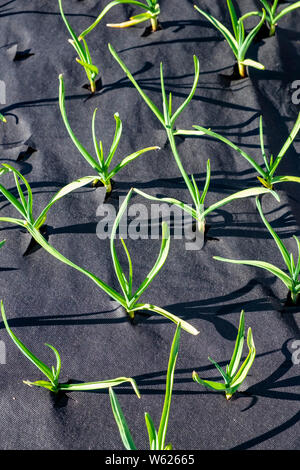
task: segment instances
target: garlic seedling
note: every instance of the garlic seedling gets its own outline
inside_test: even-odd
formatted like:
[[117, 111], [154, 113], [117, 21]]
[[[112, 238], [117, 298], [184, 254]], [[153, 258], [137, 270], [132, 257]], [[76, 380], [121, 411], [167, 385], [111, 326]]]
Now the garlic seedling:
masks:
[[57, 393], [61, 391], [65, 392], [76, 391], [88, 391], [104, 389], [113, 387], [126, 382], [130, 382], [136, 394], [140, 399], [140, 394], [135, 381], [133, 378], [122, 377], [101, 381], [77, 383], [60, 383], [59, 379], [61, 368], [61, 358], [56, 348], [49, 344], [44, 344], [54, 352], [56, 360], [56, 367], [53, 366], [50, 368], [31, 352], [24, 344], [14, 333], [9, 326], [4, 309], [3, 301], [1, 299], [1, 311], [2, 317], [6, 330], [10, 337], [25, 357], [35, 365], [46, 377], [49, 381], [42, 380], [34, 381], [34, 382], [26, 380], [23, 381], [26, 385], [44, 388], [52, 392]]
[[[287, 14], [291, 12], [300, 7], [300, 1], [297, 1], [290, 5], [284, 8], [278, 13], [278, 0], [274, 0], [273, 3], [266, 0], [260, 0], [265, 9], [266, 13], [266, 20], [268, 24], [269, 28], [269, 35], [274, 36], [276, 31], [276, 27], [279, 20]], [[259, 12], [256, 13], [260, 16], [263, 15]]]
[[96, 90], [96, 79], [99, 73], [98, 67], [93, 64], [91, 56], [86, 40], [83, 38], [81, 38], [81, 43], [80, 41], [70, 25], [64, 13], [62, 6], [62, 0], [58, 0], [59, 3], [60, 13], [65, 24], [70, 34], [72, 39], [68, 39], [70, 43], [74, 48], [79, 56], [75, 59], [84, 69], [90, 84], [90, 89], [93, 94]]
[[214, 381], [201, 379], [198, 374], [194, 371], [192, 375], [194, 381], [215, 391], [221, 391], [225, 392], [226, 399], [229, 400], [232, 396], [235, 393], [246, 378], [253, 363], [255, 358], [256, 352], [251, 328], [248, 329], [247, 338], [247, 342], [249, 353], [239, 369], [239, 366], [242, 355], [244, 342], [245, 328], [244, 311], [242, 311], [240, 315], [240, 321], [234, 351], [229, 365], [226, 366], [226, 373], [218, 363], [209, 357], [208, 359], [213, 363], [223, 378], [225, 384]]
[[[171, 348], [167, 372], [165, 398], [159, 427], [157, 431], [152, 419], [148, 412], [145, 413], [145, 419], [149, 440], [150, 450], [172, 450], [173, 446], [170, 443], [166, 445], [166, 438], [170, 409], [173, 387], [176, 362], [179, 348], [181, 327], [178, 325], [174, 336]], [[117, 424], [124, 447], [128, 450], [136, 450], [136, 446], [131, 434], [123, 412], [116, 395], [111, 387], [109, 390], [111, 404], [115, 420]]]
[[219, 21], [211, 15], [200, 9], [198, 6], [194, 5], [195, 9], [213, 24], [213, 26], [219, 30], [225, 38], [232, 50], [236, 58], [240, 78], [244, 78], [247, 76], [246, 67], [253, 67], [257, 69], [263, 70], [265, 69], [264, 65], [251, 59], [246, 58], [247, 52], [255, 37], [265, 21], [266, 15], [265, 9], [263, 10], [262, 17], [259, 23], [246, 35], [245, 30], [244, 22], [248, 17], [256, 14], [256, 12], [251, 12], [244, 15], [238, 19], [232, 0], [227, 0], [227, 4], [231, 19], [234, 34]]
[[288, 271], [287, 273], [270, 263], [257, 260], [236, 260], [228, 259], [217, 256], [214, 257], [215, 260], [236, 264], [253, 266], [264, 269], [272, 274], [281, 280], [289, 290], [292, 301], [295, 305], [298, 301], [300, 290], [300, 281], [299, 277], [300, 273], [300, 242], [298, 238], [294, 236], [297, 245], [298, 253], [296, 264], [292, 253], [289, 253], [287, 249], [281, 240], [267, 220], [263, 213], [259, 198], [257, 198], [256, 202], [258, 210], [263, 222], [269, 231], [275, 241], [285, 263]]
[[102, 141], [98, 142], [95, 131], [95, 122], [97, 107], [94, 112], [92, 123], [92, 132], [95, 151], [97, 159], [92, 156], [81, 143], [75, 135], [68, 120], [65, 105], [65, 89], [63, 77], [61, 74], [58, 79], [60, 83], [59, 90], [59, 104], [62, 117], [66, 128], [73, 142], [81, 154], [85, 159], [98, 174], [100, 178], [95, 178], [92, 185], [96, 185], [100, 181], [105, 187], [107, 195], [111, 194], [112, 188], [111, 180], [120, 170], [142, 154], [152, 150], [158, 150], [160, 147], [155, 146], [142, 149], [131, 154], [122, 159], [120, 163], [110, 170], [111, 163], [119, 144], [122, 133], [122, 122], [117, 112], [114, 116], [116, 123], [116, 130], [110, 150], [105, 160]]
[[259, 174], [257, 177], [264, 187], [271, 189], [273, 189], [273, 185], [282, 182], [295, 182], [300, 183], [300, 177], [296, 176], [274, 176], [276, 169], [298, 134], [300, 127], [300, 113], [299, 113], [296, 121], [287, 139], [276, 157], [272, 155], [268, 157], [265, 150], [263, 128], [262, 116], [260, 116], [259, 128], [261, 153], [264, 161], [264, 166], [259, 165], [254, 158], [228, 139], [213, 131], [200, 126], [194, 125], [193, 127], [197, 130], [185, 131], [181, 130], [177, 132], [177, 135], [188, 135], [201, 136], [204, 134], [210, 136], [223, 142], [238, 152], [242, 157], [246, 159]]

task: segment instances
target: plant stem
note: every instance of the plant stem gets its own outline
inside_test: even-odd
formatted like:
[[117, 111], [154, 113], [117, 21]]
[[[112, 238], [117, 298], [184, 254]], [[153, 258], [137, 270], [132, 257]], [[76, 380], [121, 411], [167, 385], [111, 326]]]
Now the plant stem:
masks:
[[247, 76], [246, 68], [244, 64], [242, 64], [239, 60], [238, 62], [238, 66], [239, 74], [241, 78], [246, 78]]
[[152, 18], [150, 19], [152, 28], [152, 32], [156, 32], [158, 28], [158, 22], [157, 17]]
[[271, 24], [270, 26], [270, 30], [269, 35], [271, 37], [275, 35], [276, 27], [276, 25], [275, 24]]
[[225, 392], [226, 399], [229, 400], [231, 399], [232, 395], [233, 394], [229, 393]]
[[95, 80], [91, 79], [90, 78], [90, 83], [91, 93], [93, 93], [93, 95], [96, 91], [96, 87]]
[[298, 294], [296, 292], [292, 291], [291, 292], [291, 299], [292, 301], [296, 306], [298, 298]]

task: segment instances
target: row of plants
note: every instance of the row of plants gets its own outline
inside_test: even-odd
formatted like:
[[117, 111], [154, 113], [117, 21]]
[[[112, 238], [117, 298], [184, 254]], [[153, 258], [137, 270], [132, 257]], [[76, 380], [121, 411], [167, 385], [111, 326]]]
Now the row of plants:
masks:
[[[50, 208], [64, 197], [88, 184], [104, 186], [108, 196], [112, 190], [112, 179], [125, 167], [138, 157], [150, 151], [159, 151], [159, 147], [151, 146], [138, 150], [122, 159], [120, 163], [110, 170], [111, 164], [120, 141], [122, 132], [122, 122], [117, 112], [114, 116], [116, 125], [113, 141], [108, 154], [104, 156], [103, 144], [96, 137], [96, 108], [92, 118], [92, 137], [96, 157], [92, 156], [75, 135], [69, 122], [65, 105], [65, 88], [63, 76], [59, 75], [59, 106], [65, 127], [77, 149], [94, 170], [94, 175], [82, 177], [68, 184], [57, 192], [36, 218], [33, 213], [33, 191], [27, 179], [12, 165], [3, 163], [0, 173], [2, 179], [7, 175], [13, 175], [16, 191], [9, 191], [1, 182], [0, 191], [19, 214], [18, 218], [0, 216], [0, 221], [17, 225], [27, 230], [34, 240], [52, 256], [90, 278], [96, 285], [122, 306], [132, 321], [137, 312], [146, 311], [160, 315], [176, 324], [176, 330], [170, 352], [167, 374], [165, 397], [160, 424], [157, 430], [149, 414], [145, 412], [145, 420], [151, 450], [171, 450], [173, 445], [166, 443], [166, 437], [176, 364], [179, 348], [181, 329], [193, 335], [198, 335], [199, 331], [189, 323], [162, 308], [151, 303], [140, 303], [140, 299], [162, 268], [168, 257], [170, 245], [170, 233], [168, 225], [163, 221], [161, 247], [155, 263], [139, 287], [133, 292], [133, 262], [124, 240], [120, 238], [128, 263], [128, 276], [119, 261], [115, 242], [120, 221], [134, 193], [150, 200], [161, 201], [176, 205], [194, 218], [198, 232], [205, 234], [207, 215], [221, 207], [240, 198], [255, 197], [258, 211], [263, 223], [273, 238], [287, 267], [287, 272], [267, 262], [251, 260], [231, 260], [214, 256], [216, 260], [259, 267], [278, 277], [286, 286], [295, 305], [298, 301], [300, 290], [300, 240], [295, 236], [298, 252], [296, 259], [287, 249], [266, 218], [262, 210], [261, 199], [263, 195], [270, 194], [279, 202], [279, 196], [273, 186], [280, 182], [300, 182], [299, 176], [275, 175], [277, 168], [298, 134], [300, 127], [300, 112], [289, 136], [277, 156], [268, 156], [265, 149], [262, 116], [259, 121], [260, 141], [263, 163], [259, 165], [253, 157], [224, 137], [208, 129], [195, 125], [190, 130], [176, 129], [176, 121], [192, 100], [197, 88], [200, 73], [199, 60], [194, 56], [195, 76], [193, 86], [186, 100], [174, 111], [172, 105], [172, 95], [167, 96], [164, 83], [163, 63], [160, 67], [162, 110], [146, 95], [113, 47], [109, 44], [110, 52], [162, 126], [165, 131], [173, 157], [188, 190], [193, 205], [168, 197], [158, 198], [132, 187], [121, 206], [114, 223], [110, 238], [110, 248], [113, 267], [120, 286], [121, 294], [94, 274], [70, 260], [54, 248], [43, 236], [42, 231]], [[232, 148], [256, 170], [260, 185], [244, 189], [203, 208], [211, 180], [211, 161], [207, 160], [205, 184], [201, 192], [193, 175], [189, 176], [183, 165], [176, 143], [176, 136], [193, 136], [200, 139], [206, 135], [221, 141]], [[56, 366], [49, 367], [34, 355], [10, 329], [5, 313], [2, 302], [1, 311], [4, 324], [9, 336], [25, 356], [45, 375], [48, 380], [25, 381], [26, 385], [42, 387], [53, 393], [94, 390], [108, 388], [112, 409], [125, 449], [136, 449], [135, 444], [113, 387], [126, 382], [130, 382], [138, 398], [140, 394], [135, 379], [126, 377], [86, 383], [60, 383], [61, 359], [56, 347], [46, 344], [55, 354]], [[240, 75], [245, 66], [261, 66], [244, 57], [256, 34], [267, 18], [271, 29], [273, 19], [275, 24], [283, 15], [300, 6], [300, 1], [277, 14], [278, 0], [271, 7], [266, 0], [261, 0], [265, 8], [262, 13], [251, 12], [238, 19], [232, 1], [227, 0], [235, 37], [218, 21], [198, 8], [199, 12], [208, 18], [224, 35], [235, 53], [239, 65]], [[192, 376], [194, 381], [211, 389], [224, 392], [229, 400], [244, 381], [254, 361], [256, 352], [251, 327], [247, 334], [248, 355], [241, 365], [245, 335], [245, 317], [241, 311], [239, 327], [232, 358], [225, 371], [217, 362], [209, 358], [222, 376], [224, 383], [201, 379], [195, 371]], [[132, 1], [118, 0], [109, 3], [90, 27], [78, 36], [74, 33], [63, 12], [61, 0], [58, 0], [61, 14], [72, 38], [71, 42], [78, 54], [78, 62], [84, 67], [93, 91], [98, 69], [93, 65], [85, 36], [92, 31], [111, 8], [119, 4], [132, 4], [145, 9], [146, 13], [134, 17], [120, 27], [130, 26], [150, 19], [153, 30], [158, 29], [159, 4], [154, 0], [146, 0], [147, 4]], [[250, 16], [261, 16], [260, 24], [245, 37], [244, 20]]]
[[[248, 12], [239, 18], [235, 7], [232, 0], [227, 0], [227, 4], [232, 24], [232, 32], [221, 22], [195, 5], [195, 9], [209, 21], [224, 37], [232, 50], [235, 57], [238, 70], [238, 78], [245, 78], [247, 75], [247, 67], [253, 67], [261, 70], [265, 69], [264, 65], [254, 60], [247, 57], [248, 50], [264, 24], [266, 24], [269, 32], [269, 36], [274, 36], [278, 21], [286, 15], [296, 9], [300, 7], [300, 0], [278, 11], [278, 0], [271, 3], [267, 0], [260, 0], [263, 7], [262, 11], [254, 11]], [[93, 62], [86, 38], [98, 25], [107, 13], [115, 6], [126, 4], [141, 8], [144, 12], [134, 16], [125, 22], [117, 24], [106, 24], [110, 27], [123, 28], [133, 26], [146, 21], [151, 21], [151, 32], [155, 32], [161, 28], [158, 19], [160, 12], [160, 8], [158, 0], [146, 0], [146, 3], [132, 0], [114, 0], [106, 5], [97, 18], [91, 25], [78, 35], [74, 31], [67, 19], [63, 11], [62, 0], [58, 0], [61, 16], [71, 36], [70, 42], [76, 51], [78, 56], [76, 60], [84, 69], [90, 84], [90, 89], [93, 94], [96, 90], [96, 80], [99, 73], [99, 68]], [[260, 20], [256, 26], [246, 35], [245, 22], [249, 17], [258, 16]]]

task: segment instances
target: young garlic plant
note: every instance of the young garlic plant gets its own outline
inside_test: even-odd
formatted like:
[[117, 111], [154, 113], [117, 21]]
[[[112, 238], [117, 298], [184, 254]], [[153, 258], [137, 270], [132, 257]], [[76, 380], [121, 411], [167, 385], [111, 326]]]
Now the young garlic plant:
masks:
[[5, 123], [7, 122], [6, 118], [0, 113], [0, 120]]
[[247, 59], [246, 57], [248, 50], [256, 35], [262, 26], [266, 18], [266, 13], [263, 9], [262, 17], [259, 23], [246, 35], [245, 30], [244, 22], [249, 16], [253, 16], [253, 12], [244, 15], [238, 19], [232, 0], [227, 0], [227, 4], [231, 19], [233, 31], [233, 34], [219, 21], [211, 15], [202, 10], [194, 4], [195, 9], [214, 25], [213, 26], [219, 30], [225, 38], [232, 50], [236, 58], [240, 78], [245, 78], [247, 75], [246, 67], [253, 67], [257, 69], [263, 70], [265, 69], [264, 65], [251, 59]]
[[209, 357], [208, 358], [215, 366], [220, 373], [224, 380], [224, 384], [214, 381], [201, 379], [198, 374], [194, 371], [192, 375], [194, 381], [211, 389], [217, 391], [221, 391], [225, 392], [226, 399], [229, 400], [238, 389], [245, 379], [255, 359], [256, 351], [251, 328], [248, 328], [247, 337], [247, 342], [249, 353], [239, 369], [239, 366], [242, 355], [244, 342], [245, 328], [244, 311], [242, 311], [240, 315], [240, 319], [238, 333], [233, 354], [229, 365], [226, 366], [226, 373], [223, 369], [216, 361]]
[[300, 240], [295, 236], [293, 237], [296, 241], [298, 252], [298, 258], [296, 264], [292, 253], [289, 253], [282, 241], [269, 223], [263, 213], [259, 198], [257, 198], [256, 202], [259, 213], [265, 225], [275, 241], [285, 263], [288, 271], [287, 273], [270, 263], [256, 260], [255, 261], [249, 260], [233, 260], [215, 256], [214, 259], [221, 261], [237, 264], [246, 265], [262, 268], [266, 270], [281, 280], [289, 290], [293, 304], [296, 304], [299, 298], [300, 288], [300, 281], [299, 277], [300, 271]]
[[[123, 295], [119, 293], [89, 271], [77, 265], [65, 257], [49, 244], [41, 234], [39, 229], [43, 222], [50, 207], [65, 194], [92, 181], [93, 177], [86, 177], [72, 183], [61, 189], [52, 199], [48, 205], [42, 212], [38, 218], [34, 220], [32, 214], [32, 191], [29, 184], [26, 180], [18, 171], [6, 164], [2, 165], [8, 167], [14, 174], [21, 201], [21, 204], [15, 197], [0, 184], [0, 191], [6, 198], [17, 210], [22, 215], [23, 219], [17, 219], [9, 217], [0, 217], [0, 221], [7, 222], [19, 225], [26, 229], [35, 241], [49, 253], [57, 259], [82, 273], [91, 279], [105, 292], [125, 309], [131, 319], [135, 317], [135, 312], [144, 311], [151, 311], [163, 316], [177, 324], [181, 324], [182, 328], [193, 335], [197, 335], [199, 331], [187, 322], [159, 307], [148, 303], [138, 303], [139, 299], [156, 276], [164, 264], [168, 255], [170, 243], [170, 235], [168, 225], [163, 222], [162, 229], [162, 241], [160, 251], [157, 259], [154, 265], [144, 280], [135, 292], [132, 291], [133, 279], [132, 261], [123, 239], [122, 242], [129, 264], [129, 278], [127, 279], [121, 266], [118, 259], [115, 247], [115, 236], [121, 219], [132, 195], [133, 189], [130, 190], [123, 202], [114, 223], [112, 230], [110, 244], [111, 253], [114, 267]], [[26, 201], [25, 196], [20, 186], [18, 179], [19, 177], [24, 182], [28, 192], [28, 200]]]
[[[300, 1], [297, 1], [291, 5], [284, 8], [278, 13], [278, 0], [273, 0], [273, 4], [266, 0], [260, 0], [265, 9], [266, 13], [266, 20], [268, 24], [269, 28], [269, 36], [274, 36], [276, 31], [276, 27], [279, 20], [287, 14], [296, 9], [300, 7]], [[257, 12], [256, 15], [262, 16], [261, 12]]]
[[52, 366], [51, 368], [44, 363], [29, 350], [13, 332], [9, 326], [4, 309], [3, 301], [1, 299], [1, 312], [3, 321], [7, 332], [12, 340], [20, 350], [25, 357], [30, 361], [47, 377], [48, 381], [44, 380], [40, 380], [32, 382], [27, 380], [22, 381], [27, 385], [42, 387], [52, 392], [57, 393], [61, 391], [67, 392], [74, 391], [89, 391], [110, 388], [126, 382], [130, 382], [136, 394], [140, 399], [140, 395], [135, 381], [133, 378], [121, 377], [102, 381], [79, 383], [60, 383], [59, 379], [61, 368], [61, 359], [59, 353], [52, 345], [46, 343], [44, 344], [54, 352], [56, 359], [56, 367]]
[[84, 38], [78, 39], [77, 36], [68, 21], [64, 13], [62, 6], [62, 0], [58, 0], [59, 3], [60, 13], [65, 24], [72, 38], [68, 40], [70, 44], [74, 47], [78, 55], [76, 60], [84, 69], [90, 84], [90, 89], [93, 94], [96, 90], [96, 79], [99, 73], [98, 67], [93, 64], [90, 52], [86, 41]]
[[69, 123], [65, 106], [65, 89], [63, 77], [61, 74], [59, 78], [60, 85], [59, 90], [59, 104], [62, 117], [66, 128], [74, 144], [85, 159], [98, 174], [100, 178], [95, 178], [93, 182], [94, 186], [101, 182], [104, 186], [106, 190], [106, 194], [109, 195], [112, 190], [112, 186], [111, 182], [113, 177], [124, 167], [141, 155], [149, 151], [160, 149], [157, 146], [145, 148], [135, 152], [125, 157], [116, 167], [111, 170], [109, 168], [115, 153], [118, 147], [122, 132], [122, 122], [117, 112], [114, 116], [116, 123], [116, 128], [114, 138], [110, 150], [106, 159], [104, 158], [102, 140], [98, 143], [95, 131], [95, 122], [97, 107], [94, 112], [92, 123], [92, 132], [95, 151], [97, 156], [97, 160], [90, 155], [90, 154], [80, 142], [75, 135]]
[[194, 55], [195, 77], [191, 92], [187, 98], [176, 111], [172, 114], [172, 96], [170, 92], [169, 99], [167, 99], [164, 83], [163, 70], [162, 64], [160, 64], [160, 71], [161, 85], [163, 104], [163, 114], [143, 91], [138, 84], [123, 61], [120, 58], [113, 47], [109, 43], [109, 49], [111, 53], [149, 107], [156, 116], [164, 128], [168, 138], [174, 158], [189, 191], [194, 207], [190, 207], [182, 202], [172, 198], [158, 198], [149, 195], [139, 190], [135, 189], [136, 192], [151, 200], [157, 200], [176, 205], [191, 215], [196, 221], [199, 232], [204, 234], [205, 230], [205, 217], [214, 210], [236, 199], [262, 194], [268, 192], [268, 189], [254, 188], [250, 188], [236, 193], [214, 204], [204, 211], [203, 206], [210, 182], [210, 164], [208, 160], [207, 165], [207, 172], [206, 181], [202, 195], [193, 176], [190, 179], [183, 166], [176, 146], [175, 135], [188, 135], [195, 131], [181, 130], [175, 130], [175, 124], [177, 119], [189, 103], [194, 95], [199, 78], [199, 60]]
[[[150, 450], [172, 450], [172, 444], [165, 445], [170, 410], [176, 362], [179, 348], [181, 326], [178, 325], [173, 339], [169, 359], [166, 382], [166, 389], [164, 403], [159, 427], [157, 432], [152, 419], [148, 412], [145, 413], [145, 420], [149, 438]], [[115, 420], [118, 426], [121, 438], [124, 445], [127, 450], [137, 450], [124, 415], [118, 400], [112, 388], [110, 388], [109, 391], [111, 404]]]
[[241, 156], [245, 158], [259, 174], [257, 177], [265, 188], [272, 189], [274, 184], [285, 182], [295, 182], [300, 183], [300, 177], [296, 176], [273, 176], [279, 164], [298, 134], [300, 127], [300, 112], [290, 134], [276, 157], [272, 155], [268, 158], [265, 150], [263, 128], [262, 116], [260, 116], [259, 130], [261, 151], [264, 162], [264, 166], [259, 165], [255, 160], [255, 159], [229, 140], [219, 134], [200, 126], [193, 126], [197, 131], [177, 131], [177, 135], [184, 135], [184, 132], [187, 134], [196, 136], [205, 134], [223, 142], [238, 152]]
[[142, 8], [145, 12], [132, 17], [127, 21], [122, 23], [114, 24], [107, 24], [108, 27], [120, 28], [124, 28], [133, 26], [140, 23], [150, 20], [152, 29], [152, 33], [158, 30], [158, 17], [160, 13], [160, 9], [159, 5], [158, 0], [146, 0], [146, 4], [139, 1], [131, 0], [114, 0], [107, 5], [102, 11], [94, 22], [85, 30], [81, 33], [78, 39], [82, 39], [96, 27], [109, 10], [115, 6], [125, 4], [136, 6]]

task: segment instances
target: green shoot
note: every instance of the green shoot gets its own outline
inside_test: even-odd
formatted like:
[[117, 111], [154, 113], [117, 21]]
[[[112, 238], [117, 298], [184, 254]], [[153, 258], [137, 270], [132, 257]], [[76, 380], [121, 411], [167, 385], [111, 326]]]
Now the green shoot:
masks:
[[224, 383], [201, 379], [198, 374], [194, 371], [192, 375], [194, 381], [213, 390], [225, 392], [226, 399], [229, 400], [238, 389], [245, 379], [255, 359], [256, 351], [253, 339], [251, 327], [248, 329], [247, 338], [247, 342], [249, 353], [239, 369], [239, 366], [242, 355], [244, 342], [245, 328], [244, 311], [241, 311], [240, 318], [239, 327], [233, 354], [229, 365], [226, 366], [226, 373], [219, 364], [209, 357], [208, 359], [213, 363], [223, 377]]
[[294, 236], [297, 245], [298, 255], [297, 263], [296, 264], [292, 253], [289, 253], [282, 241], [264, 216], [259, 198], [257, 198], [256, 201], [257, 207], [262, 220], [275, 241], [285, 263], [289, 274], [288, 274], [272, 264], [263, 261], [241, 260], [233, 260], [215, 256], [214, 259], [221, 261], [244, 265], [255, 266], [266, 270], [281, 280], [290, 291], [292, 302], [296, 305], [300, 291], [300, 282], [299, 278], [300, 270], [300, 242], [298, 238]]
[[232, 50], [236, 58], [240, 77], [244, 79], [247, 75], [246, 68], [250, 66], [263, 71], [266, 68], [262, 64], [251, 59], [247, 59], [246, 56], [249, 48], [256, 35], [262, 26], [266, 18], [266, 11], [263, 9], [262, 17], [259, 23], [246, 35], [245, 30], [244, 21], [250, 16], [257, 15], [257, 12], [250, 12], [238, 19], [232, 0], [227, 0], [227, 4], [231, 19], [233, 30], [233, 34], [218, 20], [195, 5], [194, 6], [197, 11], [213, 24], [213, 26], [219, 30], [225, 38]]
[[118, 5], [127, 4], [137, 6], [145, 10], [145, 12], [132, 17], [127, 21], [122, 23], [114, 24], [107, 24], [108, 27], [119, 28], [123, 28], [130, 27], [143, 22], [150, 20], [153, 32], [157, 31], [158, 27], [158, 17], [160, 13], [160, 8], [157, 0], [146, 0], [146, 4], [139, 1], [131, 0], [113, 0], [105, 7], [94, 22], [84, 31], [80, 34], [79, 39], [83, 38], [95, 28], [110, 9]]
[[[168, 425], [174, 378], [176, 362], [178, 354], [180, 338], [180, 325], [178, 325], [173, 340], [170, 353], [167, 373], [165, 399], [158, 432], [156, 429], [149, 413], [145, 412], [145, 418], [147, 430], [149, 438], [150, 450], [172, 450], [172, 444], [166, 445], [166, 436]], [[127, 450], [136, 450], [136, 448], [127, 423], [119, 402], [112, 388], [109, 391], [111, 404], [115, 420], [117, 424], [123, 444]]]
[[298, 134], [300, 127], [300, 112], [290, 134], [276, 157], [272, 155], [268, 158], [265, 151], [262, 116], [261, 115], [259, 124], [260, 134], [260, 144], [264, 165], [262, 166], [257, 163], [253, 157], [252, 157], [239, 147], [228, 139], [217, 133], [203, 127], [194, 125], [195, 131], [178, 130], [175, 135], [188, 135], [201, 136], [204, 134], [210, 136], [223, 142], [238, 152], [242, 157], [246, 159], [259, 174], [257, 177], [263, 186], [271, 190], [274, 184], [285, 182], [300, 182], [300, 177], [294, 176], [273, 176], [279, 164]]
[[59, 382], [59, 378], [61, 369], [61, 359], [59, 353], [52, 345], [46, 343], [44, 344], [54, 352], [56, 360], [56, 366], [49, 367], [45, 364], [32, 353], [20, 340], [13, 332], [10, 328], [7, 320], [3, 304], [1, 300], [1, 312], [3, 321], [7, 332], [12, 340], [20, 350], [24, 356], [36, 366], [46, 377], [49, 381], [41, 380], [33, 382], [27, 380], [23, 381], [26, 385], [42, 387], [52, 392], [57, 393], [60, 391], [70, 392], [68, 391], [88, 391], [109, 388], [116, 386], [125, 382], [130, 382], [136, 394], [140, 399], [140, 395], [134, 378], [120, 377], [103, 381], [80, 383], [71, 383], [65, 384]]
[[[269, 35], [270, 37], [275, 35], [277, 23], [282, 17], [294, 10], [300, 7], [300, 1], [297, 1], [291, 5], [284, 8], [278, 13], [278, 0], [273, 0], [273, 4], [266, 0], [260, 0], [264, 7], [266, 11], [266, 20], [268, 24], [269, 28]], [[258, 15], [261, 16], [261, 12], [257, 12]]]
[[[130, 269], [129, 281], [126, 278], [118, 259], [115, 247], [115, 237], [119, 223], [132, 195], [133, 189], [131, 189], [122, 204], [113, 226], [112, 230], [110, 246], [114, 267], [123, 295], [119, 293], [93, 274], [69, 260], [56, 250], [53, 246], [49, 244], [41, 234], [39, 228], [44, 222], [48, 211], [54, 203], [66, 194], [79, 187], [92, 181], [93, 177], [89, 176], [71, 183], [60, 190], [52, 199], [35, 221], [32, 215], [32, 191], [28, 182], [18, 171], [9, 165], [3, 164], [6, 170], [11, 170], [14, 174], [21, 201], [21, 202], [0, 183], [0, 191], [22, 216], [22, 220], [9, 217], [0, 217], [0, 221], [7, 222], [19, 225], [26, 229], [37, 243], [43, 247], [46, 251], [59, 260], [64, 263], [84, 274], [91, 279], [105, 292], [122, 306], [126, 311], [132, 320], [136, 311], [151, 311], [163, 316], [177, 324], [181, 324], [182, 328], [193, 335], [197, 335], [199, 332], [187, 322], [159, 307], [148, 303], [138, 303], [139, 299], [144, 292], [157, 275], [164, 264], [168, 255], [170, 243], [170, 235], [168, 225], [164, 222], [162, 226], [162, 239], [161, 248], [157, 260], [145, 279], [134, 293], [132, 291], [132, 269]], [[28, 192], [28, 201], [27, 201], [18, 181], [18, 176], [24, 182]], [[127, 255], [130, 267], [132, 262], [124, 241], [123, 246]]]
[[0, 113], [0, 120], [5, 123], [7, 122], [6, 118]]
[[189, 191], [194, 207], [190, 207], [182, 202], [172, 198], [167, 198], [159, 199], [138, 190], [134, 190], [150, 200], [159, 200], [173, 204], [181, 208], [191, 215], [197, 222], [197, 226], [200, 233], [204, 233], [205, 229], [205, 217], [210, 212], [230, 202], [235, 199], [252, 196], [268, 192], [268, 189], [252, 188], [241, 191], [218, 202], [205, 211], [203, 211], [203, 206], [210, 181], [210, 164], [208, 160], [207, 164], [207, 174], [206, 181], [203, 192], [201, 197], [193, 175], [190, 179], [183, 166], [176, 146], [175, 135], [186, 134], [190, 131], [177, 130], [174, 128], [176, 121], [193, 97], [199, 80], [199, 60], [194, 55], [195, 76], [193, 85], [190, 94], [177, 110], [172, 115], [171, 96], [167, 99], [164, 83], [163, 70], [162, 63], [160, 67], [161, 85], [163, 105], [163, 114], [158, 108], [142, 90], [132, 75], [127, 67], [118, 55], [113, 47], [109, 43], [109, 50], [115, 59], [126, 74], [146, 103], [159, 120], [166, 132], [174, 158]]
[[62, 6], [62, 0], [58, 0], [59, 3], [60, 13], [65, 24], [70, 34], [72, 39], [68, 39], [70, 43], [74, 48], [79, 56], [75, 59], [84, 69], [88, 79], [90, 83], [90, 88], [92, 93], [95, 93], [96, 89], [96, 78], [99, 73], [98, 69], [92, 62], [92, 61], [88, 46], [85, 40], [81, 38], [82, 44], [70, 25], [64, 13]]
[[93, 158], [90, 154], [80, 142], [75, 135], [69, 123], [65, 107], [65, 90], [63, 76], [60, 74], [59, 79], [60, 84], [59, 91], [59, 103], [61, 114], [67, 130], [74, 144], [85, 159], [98, 174], [100, 178], [95, 178], [92, 184], [96, 185], [99, 181], [104, 185], [107, 194], [111, 194], [112, 188], [111, 180], [122, 168], [141, 155], [149, 151], [160, 149], [157, 146], [145, 148], [135, 152], [125, 157], [114, 169], [110, 170], [109, 167], [119, 144], [122, 132], [122, 123], [117, 112], [114, 116], [116, 123], [116, 128], [114, 138], [108, 155], [106, 159], [104, 158], [102, 140], [98, 143], [95, 131], [95, 122], [97, 107], [93, 113], [92, 128], [93, 140], [97, 159]]

